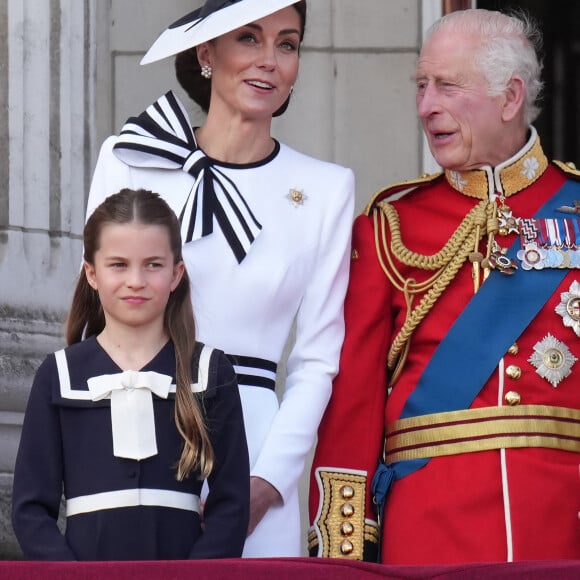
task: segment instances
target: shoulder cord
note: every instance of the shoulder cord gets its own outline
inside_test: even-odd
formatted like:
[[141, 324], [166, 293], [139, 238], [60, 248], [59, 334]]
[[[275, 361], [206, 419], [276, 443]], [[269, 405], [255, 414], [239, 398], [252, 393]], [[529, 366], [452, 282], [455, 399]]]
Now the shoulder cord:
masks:
[[[412, 334], [434, 305], [445, 289], [455, 277], [466, 259], [470, 259], [474, 265], [474, 273], [479, 271], [480, 263], [483, 257], [478, 251], [479, 242], [488, 230], [493, 219], [495, 204], [483, 200], [469, 212], [442, 249], [434, 255], [421, 255], [410, 250], [402, 243], [399, 218], [394, 207], [387, 202], [381, 202], [373, 213], [376, 250], [382, 268], [392, 285], [404, 294], [407, 307], [407, 312], [405, 321], [390, 347], [387, 359], [387, 366], [391, 373], [390, 386], [394, 385], [401, 372], [407, 357]], [[394, 263], [393, 256], [401, 263], [418, 269], [436, 271], [433, 275], [423, 282], [418, 283], [412, 278], [404, 278]], [[416, 294], [425, 293], [417, 306], [413, 309], [413, 302]], [[388, 243], [386, 235], [386, 221], [391, 235], [391, 244]]]

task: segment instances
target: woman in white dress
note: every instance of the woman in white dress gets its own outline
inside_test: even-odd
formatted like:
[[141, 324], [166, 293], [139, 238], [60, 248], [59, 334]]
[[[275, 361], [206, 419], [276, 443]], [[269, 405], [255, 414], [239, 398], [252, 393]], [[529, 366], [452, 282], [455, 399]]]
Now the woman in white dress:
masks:
[[[354, 200], [354, 179], [352, 170], [306, 156], [271, 138], [272, 117], [285, 111], [298, 72], [300, 47], [306, 18], [305, 0], [207, 0], [203, 7], [175, 22], [158, 38], [143, 59], [142, 64], [176, 55], [177, 77], [190, 96], [208, 113], [204, 125], [192, 129], [186, 111], [171, 91], [138, 116], [130, 118], [119, 135], [108, 138], [103, 144], [91, 185], [87, 215], [107, 196], [124, 187], [142, 187], [160, 193], [182, 220], [183, 256], [191, 279], [198, 340], [226, 351], [237, 373], [249, 449], [251, 473], [250, 522], [244, 557], [301, 556], [298, 484], [320, 420], [329, 399], [343, 338], [343, 301], [347, 283]], [[291, 333], [292, 344], [286, 364], [280, 403], [274, 389], [277, 372]]]

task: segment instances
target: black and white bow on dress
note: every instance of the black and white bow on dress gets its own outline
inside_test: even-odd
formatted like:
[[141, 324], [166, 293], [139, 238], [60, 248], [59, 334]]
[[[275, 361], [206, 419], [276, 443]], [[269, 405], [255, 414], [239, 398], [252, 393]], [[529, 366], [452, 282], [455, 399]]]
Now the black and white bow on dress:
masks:
[[185, 108], [173, 92], [169, 91], [138, 116], [129, 118], [114, 145], [114, 151], [117, 157], [130, 166], [149, 168], [180, 169], [194, 177], [194, 183], [179, 217], [183, 243], [194, 241], [213, 233], [214, 219], [223, 233], [238, 262], [242, 262], [262, 227], [234, 182], [199, 148]]

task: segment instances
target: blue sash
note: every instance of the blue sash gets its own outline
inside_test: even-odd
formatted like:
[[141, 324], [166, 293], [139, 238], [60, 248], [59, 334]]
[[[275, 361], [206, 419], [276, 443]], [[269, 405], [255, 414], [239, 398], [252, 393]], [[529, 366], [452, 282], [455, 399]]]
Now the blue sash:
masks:
[[[429, 414], [468, 409], [497, 366], [499, 361], [538, 313], [569, 271], [568, 269], [550, 269], [525, 271], [519, 269], [509, 276], [494, 270], [468, 304], [439, 345], [402, 410], [401, 419]], [[373, 480], [373, 490], [377, 504], [384, 498], [392, 482], [414, 472], [428, 463], [429, 458], [399, 461], [388, 465], [381, 464]], [[538, 211], [534, 217], [539, 218], [555, 217], [557, 208], [563, 205], [572, 206], [574, 200], [580, 199], [580, 182], [567, 181]], [[508, 249], [507, 256], [514, 259], [521, 243], [517, 241]]]

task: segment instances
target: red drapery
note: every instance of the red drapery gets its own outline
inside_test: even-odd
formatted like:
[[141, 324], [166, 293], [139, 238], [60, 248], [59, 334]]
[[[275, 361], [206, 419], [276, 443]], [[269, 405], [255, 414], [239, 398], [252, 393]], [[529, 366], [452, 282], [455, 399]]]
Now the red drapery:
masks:
[[0, 579], [5, 580], [145, 580], [216, 580], [234, 578], [238, 580], [309, 580], [313, 578], [324, 580], [408, 580], [434, 578], [438, 580], [545, 580], [577, 580], [580, 576], [580, 561], [529, 562], [489, 564], [489, 563], [430, 567], [388, 566], [350, 561], [326, 559], [290, 558], [273, 558], [269, 559], [241, 559], [206, 561], [108, 562], [31, 562], [9, 561], [0, 562]]

